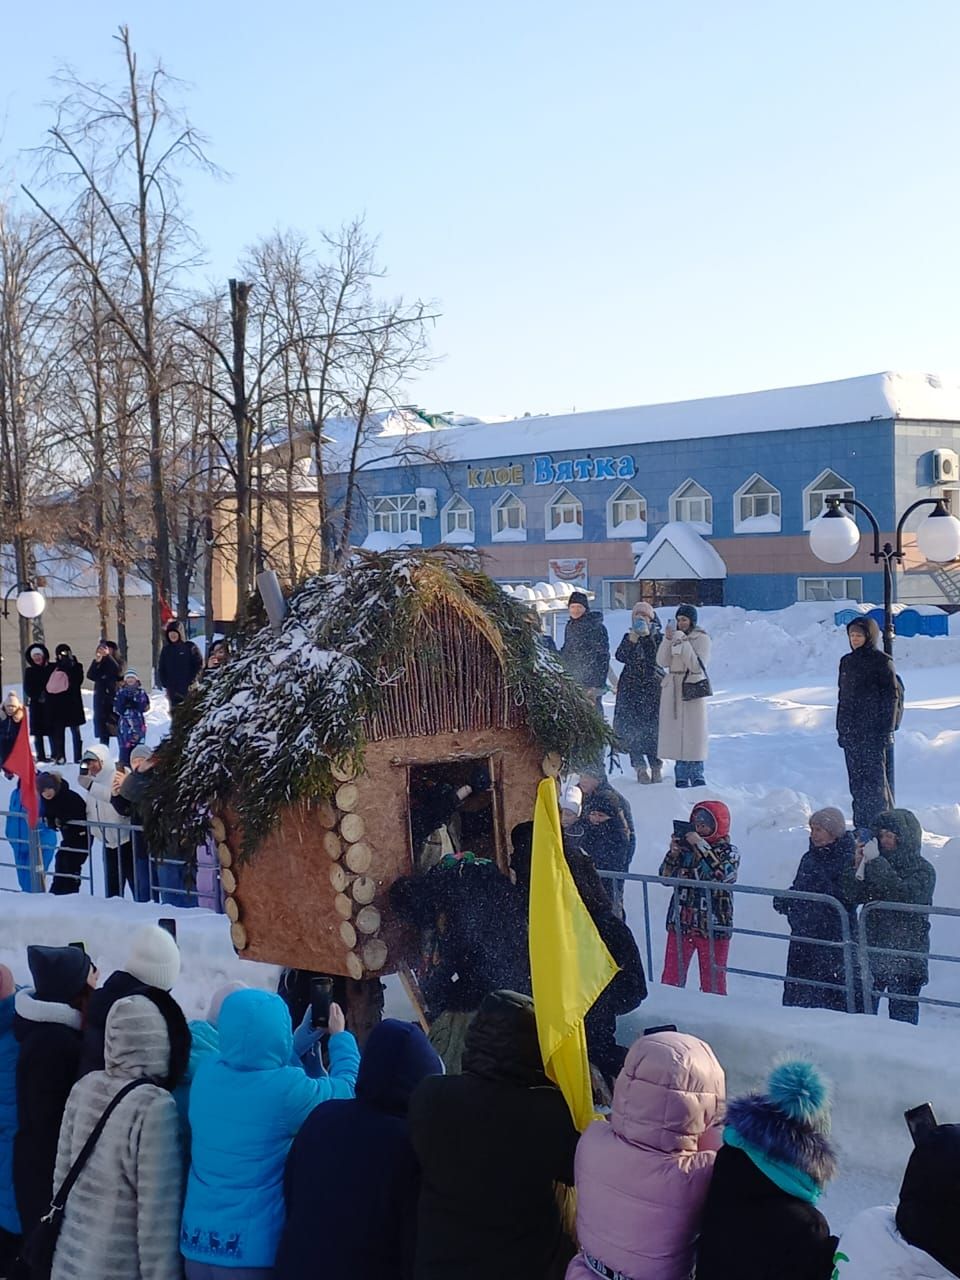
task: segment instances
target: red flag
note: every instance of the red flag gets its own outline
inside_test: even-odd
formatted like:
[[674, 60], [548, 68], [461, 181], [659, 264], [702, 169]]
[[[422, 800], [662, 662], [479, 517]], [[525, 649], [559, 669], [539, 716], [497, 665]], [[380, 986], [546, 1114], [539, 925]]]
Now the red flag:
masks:
[[159, 616], [160, 616], [161, 625], [165, 627], [170, 622], [176, 620], [176, 615], [164, 596], [162, 592], [158, 591]]
[[21, 801], [31, 829], [35, 829], [39, 822], [39, 798], [36, 783], [36, 771], [34, 759], [30, 748], [28, 719], [26, 712], [19, 724], [18, 733], [8, 754], [2, 763], [3, 769], [19, 778]]

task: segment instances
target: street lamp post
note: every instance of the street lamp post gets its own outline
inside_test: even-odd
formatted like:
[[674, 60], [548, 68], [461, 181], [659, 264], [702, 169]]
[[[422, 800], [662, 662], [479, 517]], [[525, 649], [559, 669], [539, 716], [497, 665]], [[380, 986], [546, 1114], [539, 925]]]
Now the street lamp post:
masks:
[[[0, 610], [5, 621], [9, 618], [9, 606], [10, 598], [14, 592], [18, 593], [15, 607], [19, 616], [28, 620], [33, 620], [41, 616], [46, 606], [46, 601], [43, 595], [29, 582], [17, 581], [5, 592]], [[0, 671], [2, 671], [2, 639], [0, 639]]]
[[[854, 521], [840, 506], [861, 511], [869, 521], [873, 534], [872, 560], [883, 565], [884, 599], [883, 649], [888, 656], [892, 656], [894, 639], [893, 598], [894, 564], [903, 561], [903, 533], [905, 522], [912, 513], [924, 507], [934, 508], [917, 530], [917, 545], [928, 562], [947, 563], [960, 557], [960, 521], [950, 514], [942, 498], [922, 498], [912, 504], [903, 512], [896, 526], [895, 541], [881, 544], [880, 526], [874, 514], [866, 504], [854, 498], [826, 497], [826, 509], [814, 523], [809, 536], [811, 549], [818, 558], [828, 564], [841, 564], [850, 559], [860, 546], [860, 532]], [[892, 794], [894, 789], [894, 758], [892, 744], [888, 752], [888, 775]]]

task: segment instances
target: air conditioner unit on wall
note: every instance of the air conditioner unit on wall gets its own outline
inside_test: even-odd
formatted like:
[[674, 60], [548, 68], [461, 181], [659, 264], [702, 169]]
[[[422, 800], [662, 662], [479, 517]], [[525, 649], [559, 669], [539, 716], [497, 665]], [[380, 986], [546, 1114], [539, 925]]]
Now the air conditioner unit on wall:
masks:
[[932, 450], [933, 483], [937, 484], [944, 483], [955, 483], [960, 477], [960, 460], [956, 451], [949, 449], [944, 448]]
[[437, 489], [417, 488], [415, 492], [418, 517], [430, 519], [435, 518], [438, 513]]

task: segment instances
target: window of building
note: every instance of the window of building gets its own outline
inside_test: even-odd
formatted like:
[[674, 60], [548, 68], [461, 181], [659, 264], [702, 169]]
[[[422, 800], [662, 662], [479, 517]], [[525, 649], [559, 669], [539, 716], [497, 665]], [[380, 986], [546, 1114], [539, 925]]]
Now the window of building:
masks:
[[956, 488], [943, 488], [939, 494], [931, 495], [941, 497], [949, 514], [956, 517], [960, 516], [960, 489]]
[[449, 543], [473, 543], [475, 535], [475, 521], [474, 508], [458, 493], [444, 507], [441, 514], [442, 540]]
[[613, 494], [607, 505], [607, 536], [613, 538], [644, 538], [647, 534], [647, 507], [645, 498], [631, 485], [625, 484]]
[[760, 475], [755, 474], [734, 494], [734, 530], [739, 533], [756, 532], [779, 532], [781, 528], [781, 493]]
[[843, 499], [855, 497], [854, 488], [834, 471], [828, 469], [821, 473], [813, 483], [804, 490], [804, 527], [808, 528], [826, 509], [826, 502], [829, 497], [837, 497]]
[[545, 538], [549, 540], [564, 540], [583, 539], [583, 504], [565, 487], [559, 491], [545, 508]]
[[670, 503], [671, 521], [689, 523], [700, 533], [708, 534], [712, 532], [713, 519], [712, 514], [712, 498], [708, 492], [694, 480], [689, 479], [671, 496]]
[[863, 583], [860, 577], [848, 578], [842, 577], [832, 578], [824, 577], [814, 578], [798, 578], [797, 597], [800, 602], [830, 602], [848, 600], [863, 602]]
[[417, 499], [414, 494], [374, 497], [370, 502], [371, 523], [371, 531], [400, 535], [413, 534], [419, 537], [420, 530]]
[[526, 506], [513, 492], [507, 492], [491, 507], [492, 542], [525, 541], [527, 536], [526, 529]]
[[631, 609], [633, 605], [644, 598], [642, 583], [631, 580], [605, 580], [603, 584], [603, 601], [605, 609], [612, 610]]

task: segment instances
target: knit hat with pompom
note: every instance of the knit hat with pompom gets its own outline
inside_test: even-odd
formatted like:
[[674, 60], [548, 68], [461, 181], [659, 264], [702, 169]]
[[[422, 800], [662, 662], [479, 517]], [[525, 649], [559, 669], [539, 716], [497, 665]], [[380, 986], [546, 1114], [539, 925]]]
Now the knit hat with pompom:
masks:
[[766, 1091], [735, 1099], [728, 1104], [724, 1142], [741, 1149], [763, 1173], [783, 1189], [812, 1202], [836, 1171], [836, 1158], [828, 1138], [830, 1127], [830, 1087], [813, 1064], [800, 1060], [787, 1060], [777, 1065], [769, 1075]]

